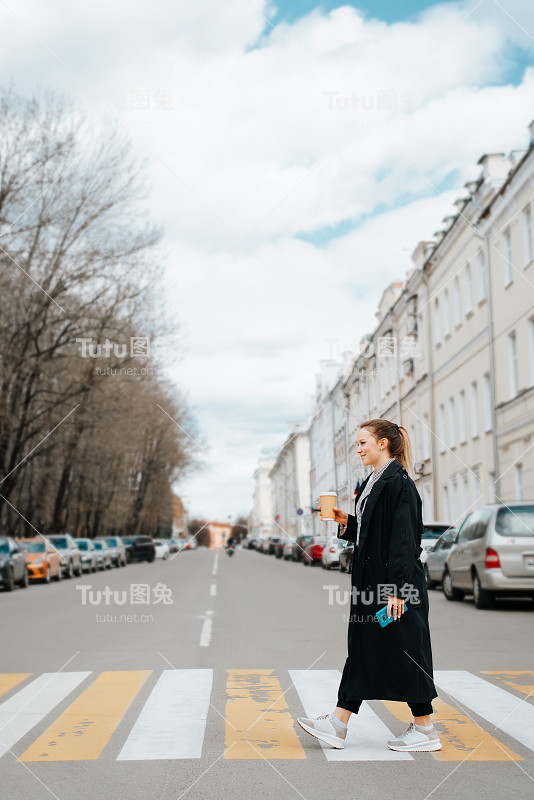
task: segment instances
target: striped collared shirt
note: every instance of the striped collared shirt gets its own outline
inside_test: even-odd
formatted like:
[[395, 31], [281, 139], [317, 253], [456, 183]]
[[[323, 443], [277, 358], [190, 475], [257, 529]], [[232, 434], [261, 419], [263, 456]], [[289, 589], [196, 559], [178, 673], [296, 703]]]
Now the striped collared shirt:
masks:
[[365, 505], [366, 498], [370, 493], [374, 484], [381, 476], [391, 462], [396, 460], [395, 458], [391, 458], [383, 464], [378, 470], [373, 471], [363, 491], [357, 498], [356, 507], [357, 532], [356, 545], [358, 547], [360, 533], [361, 521]]
[[[360, 528], [362, 520], [362, 516], [365, 505], [365, 501], [374, 485], [383, 473], [395, 458], [389, 458], [380, 468], [371, 472], [371, 476], [367, 482], [365, 488], [356, 501], [356, 523], [357, 527], [356, 540], [356, 546], [357, 548], [360, 540]], [[343, 537], [343, 535], [347, 529], [347, 525], [339, 525], [339, 532]]]

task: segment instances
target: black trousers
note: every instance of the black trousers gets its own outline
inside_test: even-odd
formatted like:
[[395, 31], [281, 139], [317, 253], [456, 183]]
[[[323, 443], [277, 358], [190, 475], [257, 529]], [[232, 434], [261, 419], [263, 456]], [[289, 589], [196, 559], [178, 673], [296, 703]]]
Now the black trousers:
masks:
[[[337, 706], [357, 714], [363, 700], [351, 701], [346, 701], [344, 689], [348, 664], [348, 659], [347, 659], [338, 691], [338, 695]], [[414, 717], [421, 717], [435, 713], [431, 702], [419, 703], [408, 701], [407, 702]]]
[[[431, 703], [414, 703], [407, 701], [408, 704], [414, 717], [423, 717], [435, 713]], [[353, 702], [352, 703], [343, 701], [338, 699], [337, 706], [357, 714], [363, 701]]]

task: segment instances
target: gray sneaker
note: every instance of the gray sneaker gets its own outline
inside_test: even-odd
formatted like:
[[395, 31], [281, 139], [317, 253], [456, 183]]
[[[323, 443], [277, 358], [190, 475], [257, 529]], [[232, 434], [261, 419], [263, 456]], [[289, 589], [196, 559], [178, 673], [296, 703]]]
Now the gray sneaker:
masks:
[[344, 749], [347, 730], [338, 729], [332, 722], [330, 718], [331, 714], [326, 714], [313, 718], [296, 718], [300, 727], [311, 735], [337, 749]]
[[442, 747], [439, 737], [433, 726], [429, 732], [420, 731], [415, 727], [415, 723], [411, 723], [404, 733], [400, 735], [397, 739], [388, 741], [387, 746], [394, 751], [409, 752], [428, 752], [440, 750]]

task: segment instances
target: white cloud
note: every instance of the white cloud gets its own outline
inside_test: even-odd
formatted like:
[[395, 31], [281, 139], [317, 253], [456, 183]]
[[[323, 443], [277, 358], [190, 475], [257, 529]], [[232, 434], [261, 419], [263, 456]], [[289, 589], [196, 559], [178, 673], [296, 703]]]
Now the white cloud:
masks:
[[[534, 28], [519, 0], [507, 0], [506, 9], [518, 16], [519, 25], [495, 3], [448, 3], [431, 8], [412, 21], [388, 25], [345, 6], [326, 14], [318, 10], [295, 22], [269, 26], [263, 14], [276, 18], [260, 0], [200, 1], [191, 4], [159, 3], [157, 9], [110, 0], [85, 5], [54, 1], [21, 0], [14, 15], [0, 4], [4, 45], [0, 53], [0, 69], [14, 77], [18, 88], [32, 89], [35, 80], [71, 94], [91, 113], [105, 108], [116, 114], [133, 136], [138, 152], [150, 158], [153, 217], [164, 222], [170, 247], [168, 301], [172, 315], [181, 322], [186, 358], [169, 369], [196, 406], [200, 425], [211, 441], [211, 468], [184, 486], [193, 513], [220, 516], [247, 510], [251, 501], [251, 475], [260, 447], [280, 445], [290, 423], [309, 414], [318, 360], [356, 346], [361, 336], [374, 328], [376, 304], [386, 285], [410, 269], [409, 253], [420, 239], [432, 236], [483, 152], [526, 146], [534, 73], [530, 69], [519, 86], [501, 85], [513, 45], [532, 46], [523, 28]], [[349, 221], [355, 226], [351, 232], [319, 248], [296, 237]], [[132, 92], [143, 90], [147, 109], [132, 109]], [[453, 178], [459, 189], [440, 194], [434, 188]]]

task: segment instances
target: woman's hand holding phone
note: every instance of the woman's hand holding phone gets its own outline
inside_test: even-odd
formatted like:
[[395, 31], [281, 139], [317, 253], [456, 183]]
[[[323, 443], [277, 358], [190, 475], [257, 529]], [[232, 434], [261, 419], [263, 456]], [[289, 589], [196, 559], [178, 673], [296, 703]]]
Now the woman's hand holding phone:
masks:
[[389, 619], [393, 613], [393, 619], [396, 620], [404, 613], [405, 609], [405, 603], [404, 599], [398, 598], [393, 595], [388, 596], [387, 615]]

